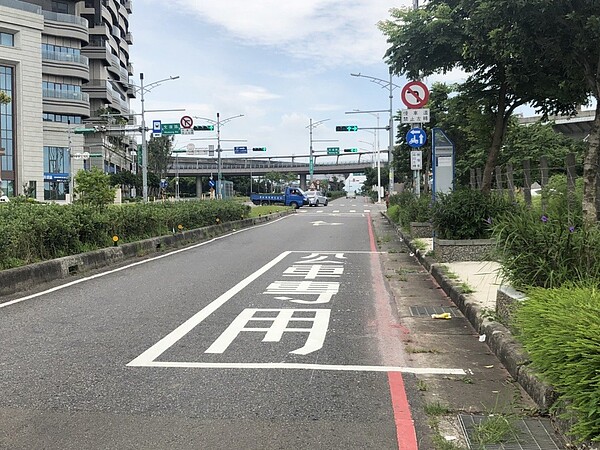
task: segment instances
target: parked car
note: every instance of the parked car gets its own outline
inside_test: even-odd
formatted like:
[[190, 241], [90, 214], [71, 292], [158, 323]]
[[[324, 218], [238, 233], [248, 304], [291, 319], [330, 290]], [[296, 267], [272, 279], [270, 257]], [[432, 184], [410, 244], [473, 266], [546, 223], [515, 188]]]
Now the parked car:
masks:
[[320, 191], [312, 190], [310, 190], [305, 193], [308, 199], [308, 205], [311, 206], [327, 206], [328, 202], [328, 198]]
[[346, 195], [346, 199], [355, 199], [356, 197], [356, 192], [354, 191], [350, 192], [347, 192]]
[[10, 201], [8, 197], [4, 195], [2, 196], [0, 196], [0, 203], [6, 203]]

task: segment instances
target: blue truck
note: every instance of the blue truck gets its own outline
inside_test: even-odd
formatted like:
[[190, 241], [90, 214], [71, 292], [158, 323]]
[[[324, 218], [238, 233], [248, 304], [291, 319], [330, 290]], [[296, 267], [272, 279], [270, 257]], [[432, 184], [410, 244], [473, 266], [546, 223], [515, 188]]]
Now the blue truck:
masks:
[[296, 209], [308, 204], [308, 199], [304, 192], [299, 188], [291, 187], [287, 187], [284, 193], [278, 193], [272, 194], [264, 193], [252, 193], [250, 196], [250, 201], [256, 205], [281, 205], [290, 206]]

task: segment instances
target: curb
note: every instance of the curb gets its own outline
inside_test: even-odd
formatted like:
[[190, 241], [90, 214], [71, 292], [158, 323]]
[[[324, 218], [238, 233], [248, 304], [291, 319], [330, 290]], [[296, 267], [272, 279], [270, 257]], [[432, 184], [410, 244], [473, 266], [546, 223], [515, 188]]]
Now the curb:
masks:
[[29, 290], [45, 284], [97, 269], [167, 250], [205, 241], [237, 229], [247, 228], [259, 224], [265, 223], [283, 216], [295, 213], [295, 211], [283, 211], [264, 216], [239, 220], [152, 238], [93, 251], [64, 257], [0, 271], [0, 304], [4, 301], [2, 297]]
[[431, 275], [442, 289], [456, 305], [479, 334], [486, 336], [486, 344], [501, 362], [516, 382], [523, 388], [536, 404], [542, 414], [548, 414], [550, 408], [556, 400], [557, 396], [553, 388], [537, 378], [532, 370], [528, 367], [530, 360], [522, 347], [514, 338], [511, 332], [503, 325], [486, 317], [481, 307], [470, 299], [468, 294], [463, 293], [444, 272], [441, 268], [443, 264], [422, 254], [412, 241], [411, 236], [405, 235], [395, 223], [390, 220], [386, 213], [382, 212], [382, 214], [390, 224], [395, 227], [398, 235], [414, 254], [418, 261]]

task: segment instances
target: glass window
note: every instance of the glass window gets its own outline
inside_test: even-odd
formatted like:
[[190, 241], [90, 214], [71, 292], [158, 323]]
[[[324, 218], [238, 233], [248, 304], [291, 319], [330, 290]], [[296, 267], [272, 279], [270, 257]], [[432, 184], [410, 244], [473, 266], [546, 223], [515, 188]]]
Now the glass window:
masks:
[[59, 1], [52, 1], [51, 7], [53, 12], [68, 14], [69, 12], [68, 3]]
[[2, 32], [0, 32], [0, 45], [14, 47], [14, 35], [10, 33]]

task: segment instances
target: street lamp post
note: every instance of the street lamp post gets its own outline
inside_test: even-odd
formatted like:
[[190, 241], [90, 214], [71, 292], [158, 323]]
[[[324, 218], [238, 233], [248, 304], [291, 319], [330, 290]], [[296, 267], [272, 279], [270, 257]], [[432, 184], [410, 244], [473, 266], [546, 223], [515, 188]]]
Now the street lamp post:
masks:
[[392, 193], [394, 189], [394, 178], [393, 155], [393, 135], [394, 131], [393, 108], [393, 89], [400, 87], [392, 82], [392, 70], [390, 67], [389, 72], [389, 81], [374, 77], [363, 75], [359, 73], [357, 74], [351, 73], [351, 76], [367, 78], [371, 81], [389, 89], [389, 121], [387, 129], [389, 133], [388, 140], [388, 153], [389, 175], [389, 188], [388, 192]]
[[312, 118], [309, 121], [309, 126], [305, 127], [309, 129], [309, 174], [310, 184], [313, 180], [314, 162], [315, 164], [314, 157], [313, 142], [334, 142], [338, 140], [313, 140], [313, 129], [331, 119], [324, 119], [313, 123]]
[[216, 114], [217, 120], [215, 120], [197, 116], [193, 117], [208, 121], [211, 123], [216, 125], [217, 129], [217, 151], [218, 155], [217, 168], [218, 172], [217, 179], [217, 198], [221, 199], [223, 197], [222, 182], [222, 172], [221, 149], [220, 126], [236, 118], [243, 117], [243, 114], [232, 116], [222, 120], [220, 118], [220, 114], [218, 111]]
[[147, 144], [145, 118], [145, 106], [144, 93], [167, 81], [178, 79], [179, 76], [171, 77], [153, 82], [145, 86], [144, 85], [144, 74], [140, 72], [140, 87], [130, 83], [126, 83], [130, 86], [139, 90], [141, 98], [141, 120], [142, 142], [142, 172], [143, 194], [143, 200], [146, 204], [148, 201], [148, 165]]

